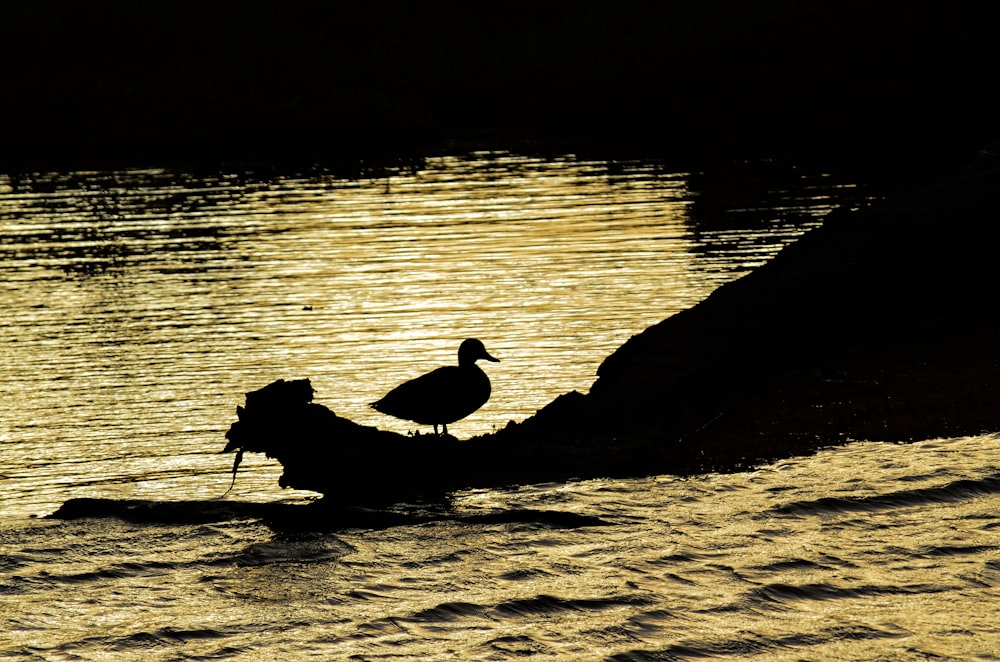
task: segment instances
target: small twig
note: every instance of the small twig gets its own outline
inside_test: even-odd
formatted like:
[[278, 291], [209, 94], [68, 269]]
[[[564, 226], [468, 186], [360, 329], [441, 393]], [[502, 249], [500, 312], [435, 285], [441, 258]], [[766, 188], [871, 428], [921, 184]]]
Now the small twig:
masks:
[[234, 487], [237, 475], [238, 468], [242, 460], [243, 456], [243, 448], [238, 449], [235, 457], [233, 466], [232, 471], [233, 475], [232, 482], [228, 489], [223, 494], [220, 498], [224, 498]]

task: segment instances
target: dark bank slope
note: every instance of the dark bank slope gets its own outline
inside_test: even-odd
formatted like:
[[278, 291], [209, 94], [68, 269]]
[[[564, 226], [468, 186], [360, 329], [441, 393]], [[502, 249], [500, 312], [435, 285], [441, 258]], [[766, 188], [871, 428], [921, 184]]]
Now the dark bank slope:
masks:
[[804, 236], [760, 269], [715, 291], [706, 301], [635, 336], [603, 363], [589, 398], [612, 420], [643, 435], [661, 434], [665, 426], [677, 430], [680, 443], [706, 463], [775, 457], [807, 451], [820, 444], [856, 439], [900, 441], [1000, 430], [1000, 279], [995, 268], [995, 248], [1000, 237], [1000, 163], [982, 170], [963, 174], [937, 186], [872, 209], [831, 213], [822, 227]]
[[66, 169], [116, 166], [241, 164], [293, 165], [396, 158], [479, 146], [594, 154], [641, 153], [680, 160], [788, 156], [796, 159], [865, 154], [896, 158], [966, 157], [995, 132], [1000, 44], [995, 37], [1000, 8], [995, 2], [939, 2], [881, 3], [843, 1], [522, 1], [498, 3], [379, 1], [353, 3], [286, 0], [279, 2], [90, 0], [86, 2], [11, 0], [0, 5], [0, 57], [5, 71], [0, 92], [0, 124], [5, 132], [0, 168]]
[[[721, 287], [703, 302], [640, 333], [604, 361], [589, 395], [565, 395], [530, 420], [496, 435], [502, 444], [519, 446], [521, 434], [553, 463], [561, 456], [581, 474], [593, 474], [586, 464], [600, 459], [601, 471], [612, 473], [730, 470], [851, 440], [902, 441], [1000, 430], [1000, 280], [995, 267], [995, 248], [1000, 240], [1000, 170], [994, 162], [921, 192], [867, 210], [834, 212], [824, 223], [751, 274]], [[584, 454], [576, 446], [586, 438]]]
[[461, 488], [598, 477], [739, 470], [777, 458], [806, 453], [854, 439], [898, 441], [1000, 431], [1000, 292], [994, 252], [1000, 238], [1000, 166], [994, 158], [928, 189], [870, 209], [833, 212], [824, 223], [751, 274], [723, 286], [704, 301], [638, 334], [606, 359], [589, 394], [568, 393], [523, 422], [465, 442], [449, 437], [407, 437], [356, 425], [311, 401], [309, 383], [278, 383], [251, 395], [230, 432], [227, 450], [264, 452], [284, 464], [283, 485], [319, 491], [342, 503], [403, 499]]

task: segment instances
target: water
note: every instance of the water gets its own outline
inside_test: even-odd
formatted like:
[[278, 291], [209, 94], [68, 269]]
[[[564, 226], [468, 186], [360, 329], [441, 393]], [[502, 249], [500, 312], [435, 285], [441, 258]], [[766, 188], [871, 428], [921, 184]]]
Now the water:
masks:
[[[0, 593], [0, 648], [8, 657], [32, 659], [307, 659], [509, 659], [527, 654], [553, 660], [745, 658], [776, 659], [995, 659], [1000, 646], [997, 606], [1000, 602], [1000, 478], [996, 437], [924, 441], [913, 445], [861, 444], [740, 474], [572, 483], [458, 494], [452, 512], [419, 524], [318, 534], [280, 534], [249, 518], [195, 525], [132, 524], [114, 520], [4, 521]], [[544, 515], [551, 510], [600, 517], [601, 526], [561, 527]], [[516, 511], [529, 514], [515, 522], [476, 521], [475, 514]]]
[[241, 511], [198, 518], [40, 520], [73, 497], [213, 503], [305, 503], [314, 495], [278, 489], [279, 466], [249, 455], [232, 494], [216, 502], [228, 486], [232, 457], [217, 454], [242, 393], [279, 378], [311, 378], [320, 402], [358, 422], [406, 432], [416, 428], [365, 407], [396, 382], [453, 359], [459, 340], [474, 334], [503, 362], [487, 366], [495, 394], [482, 410], [448, 429], [467, 437], [524, 418], [562, 392], [588, 389], [599, 361], [633, 333], [704, 298], [718, 286], [764, 262], [838, 205], [863, 205], [885, 193], [876, 180], [775, 164], [747, 164], [722, 172], [679, 172], [655, 162], [595, 162], [477, 153], [347, 180], [321, 171], [287, 174], [140, 171], [0, 176], [0, 321], [4, 333], [0, 420], [0, 653], [32, 659], [344, 658], [504, 659], [533, 653], [537, 659], [678, 659], [711, 656], [816, 659], [958, 657], [996, 659], [998, 444], [989, 436], [896, 445], [862, 443], [747, 473], [542, 485], [455, 494], [451, 504], [400, 505], [395, 526], [376, 517], [351, 529], [290, 533]]

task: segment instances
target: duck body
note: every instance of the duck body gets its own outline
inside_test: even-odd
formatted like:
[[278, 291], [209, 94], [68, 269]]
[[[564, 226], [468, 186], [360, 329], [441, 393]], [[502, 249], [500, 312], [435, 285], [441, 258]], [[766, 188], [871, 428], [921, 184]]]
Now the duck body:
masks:
[[447, 425], [472, 414], [487, 402], [491, 394], [491, 384], [487, 375], [475, 362], [480, 359], [496, 362], [500, 361], [488, 353], [480, 340], [467, 338], [461, 345], [458, 352], [459, 364], [455, 366], [444, 366], [399, 385], [370, 406], [377, 411], [399, 418], [426, 425], [433, 425], [436, 433], [439, 424], [447, 435]]

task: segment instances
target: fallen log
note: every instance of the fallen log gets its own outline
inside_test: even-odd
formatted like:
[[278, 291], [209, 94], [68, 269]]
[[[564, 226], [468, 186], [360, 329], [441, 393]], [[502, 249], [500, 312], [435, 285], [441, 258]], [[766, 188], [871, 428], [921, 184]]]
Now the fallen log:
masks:
[[[280, 486], [319, 492], [341, 504], [382, 504], [418, 498], [434, 499], [461, 488], [497, 486], [613, 475], [635, 475], [642, 463], [624, 453], [626, 444], [605, 448], [591, 444], [587, 439], [551, 436], [549, 443], [540, 440], [543, 428], [510, 423], [505, 434], [494, 433], [462, 441], [450, 435], [417, 434], [408, 436], [355, 423], [336, 414], [323, 405], [312, 402], [313, 390], [308, 379], [278, 380], [258, 390], [246, 394], [246, 405], [237, 407], [237, 418], [226, 434], [228, 442], [222, 452], [235, 452], [234, 479], [244, 452], [258, 452], [278, 461], [285, 469], [279, 481]], [[561, 420], [571, 415], [582, 395], [575, 392], [562, 396], [542, 411]], [[627, 463], [615, 462], [614, 457], [629, 458]]]

